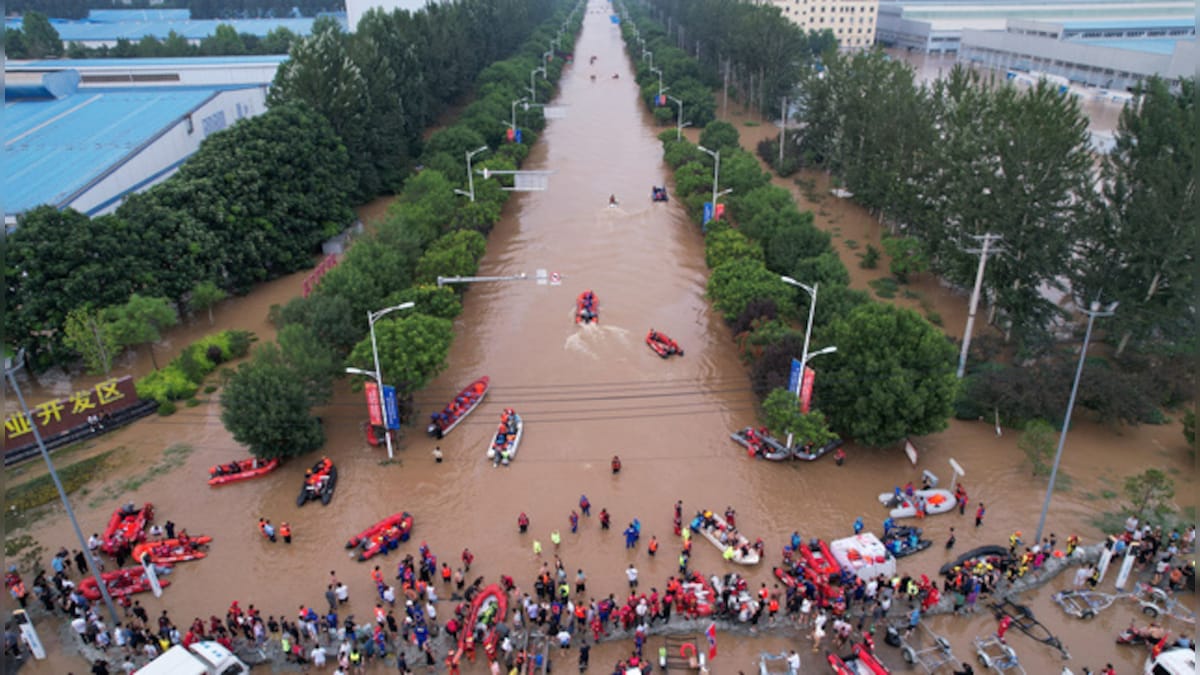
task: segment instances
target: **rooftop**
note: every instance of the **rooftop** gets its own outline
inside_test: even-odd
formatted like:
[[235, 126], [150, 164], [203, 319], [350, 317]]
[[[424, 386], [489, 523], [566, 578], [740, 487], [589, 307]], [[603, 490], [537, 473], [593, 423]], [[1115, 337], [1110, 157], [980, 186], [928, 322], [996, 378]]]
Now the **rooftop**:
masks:
[[256, 55], [234, 56], [141, 58], [58, 59], [29, 61], [8, 61], [5, 66], [5, 71], [60, 69], [101, 68], [118, 68], [123, 69], [140, 68], [187, 67], [201, 67], [208, 66], [215, 67], [253, 63], [280, 64], [289, 57], [288, 55]]
[[6, 165], [4, 190], [6, 214], [20, 213], [42, 204], [60, 205], [105, 171], [153, 139], [172, 124], [227, 87], [174, 87], [169, 89], [146, 88], [81, 90], [58, 99], [6, 101], [4, 135]]
[[[51, 19], [51, 23], [64, 42], [114, 42], [120, 38], [136, 42], [147, 36], [165, 40], [172, 31], [188, 40], [199, 40], [215, 34], [217, 26], [223, 24], [231, 25], [239, 34], [250, 34], [263, 38], [275, 29], [284, 28], [298, 35], [310, 35], [314, 18], [226, 19], [200, 19], [172, 18], [175, 14], [167, 14], [168, 18], [156, 18], [156, 12], [143, 9], [132, 14], [148, 14], [150, 18], [138, 18], [126, 17], [119, 20], [98, 21], [91, 18], [80, 20]], [[6, 28], [20, 29], [23, 24], [21, 19], [6, 19]], [[335, 17], [345, 26], [345, 15]]]
[[1147, 53], [1169, 55], [1174, 53], [1176, 49], [1176, 40], [1152, 39], [1113, 39], [1081, 40], [1076, 43], [1087, 45], [1122, 49]]

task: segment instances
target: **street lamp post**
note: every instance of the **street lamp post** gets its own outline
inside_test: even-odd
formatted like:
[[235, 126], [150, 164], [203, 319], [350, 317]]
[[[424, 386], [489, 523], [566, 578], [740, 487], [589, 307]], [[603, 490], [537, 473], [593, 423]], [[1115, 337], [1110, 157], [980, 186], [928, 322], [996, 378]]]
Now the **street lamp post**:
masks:
[[[788, 276], [781, 276], [780, 278], [783, 282], [801, 289], [807, 292], [811, 297], [810, 305], [804, 342], [802, 352], [801, 363], [806, 364], [808, 357], [808, 353], [818, 293], [819, 283], [815, 283], [811, 286], [802, 283]], [[803, 369], [800, 376], [803, 377]]]
[[526, 104], [524, 109], [528, 110], [528, 97], [523, 97], [519, 99], [513, 100], [511, 104], [510, 128], [512, 128], [515, 134], [516, 126], [516, 120], [515, 116], [517, 105], [524, 102]]
[[15, 374], [23, 366], [24, 356], [23, 348], [12, 360], [11, 366], [5, 368], [5, 374], [16, 397], [21, 413], [27, 420], [39, 450], [45, 462], [80, 545], [94, 579], [110, 614], [112, 625], [116, 625], [119, 620], [112, 598], [105, 583], [101, 577], [100, 566], [93, 552], [88, 546], [80, 528], [75, 515], [37, 425], [30, 413], [19, 387]]
[[643, 58], [644, 60], [648, 58], [650, 63], [650, 68], [654, 69], [654, 56], [653, 51], [647, 50], [643, 47]]
[[681, 140], [681, 134], [683, 126], [683, 101], [680, 99], [672, 96], [668, 96], [668, 99], [674, 102], [679, 106], [677, 126], [677, 141]]
[[714, 158], [714, 171], [713, 175], [712, 200], [713, 217], [715, 220], [716, 214], [716, 208], [718, 196], [718, 188], [720, 161], [720, 150], [713, 151], [703, 146], [696, 146], [702, 151], [708, 154]]
[[663, 75], [662, 70], [651, 66], [650, 71], [652, 73], [656, 73], [658, 76], [658, 94], [660, 98], [665, 90], [663, 86]]
[[1085, 362], [1094, 322], [1096, 318], [1113, 316], [1119, 303], [1115, 302], [1101, 309], [1099, 301], [1094, 301], [1088, 310], [1084, 310], [1088, 320], [1079, 360], [1068, 403], [1049, 481], [1034, 540], [1035, 545], [1040, 543], [1060, 463], [1081, 377]]
[[[459, 189], [453, 190], [458, 194], [468, 196], [471, 202], [475, 202], [475, 196], [473, 184], [472, 159], [476, 155], [489, 149], [488, 146], [482, 146], [475, 150], [466, 152], [466, 157], [467, 173], [469, 190], [465, 192]], [[514, 111], [514, 125], [515, 123], [515, 109]]]
[[529, 88], [530, 92], [530, 102], [536, 102], [536, 96], [535, 75], [539, 72], [546, 74], [546, 67], [539, 67], [532, 70], [530, 74], [530, 84]]
[[549, 58], [553, 55], [551, 50], [548, 50], [542, 54], [543, 61], [542, 72], [544, 80], [548, 79], [547, 71]]
[[[386, 418], [386, 413], [383, 409], [384, 405], [383, 392], [383, 382], [374, 327], [375, 323], [384, 316], [394, 311], [411, 309], [416, 304], [412, 302], [407, 302], [373, 312], [368, 311], [368, 316], [373, 358], [375, 370], [374, 377], [379, 388], [380, 418]], [[394, 450], [390, 430], [385, 429], [385, 440], [389, 459], [394, 459]]]

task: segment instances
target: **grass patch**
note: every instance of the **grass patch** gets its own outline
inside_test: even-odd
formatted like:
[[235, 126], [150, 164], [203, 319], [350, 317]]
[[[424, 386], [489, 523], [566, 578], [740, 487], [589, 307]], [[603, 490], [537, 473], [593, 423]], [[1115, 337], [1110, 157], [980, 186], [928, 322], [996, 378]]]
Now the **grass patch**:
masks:
[[1112, 490], [1105, 489], [1101, 491], [1100, 495], [1102, 499], [1108, 500], [1112, 500], [1118, 498], [1118, 493]]
[[41, 561], [45, 553], [45, 548], [28, 534], [24, 534], [19, 536], [5, 539], [4, 546], [5, 561], [7, 566], [16, 566], [27, 569], [37, 570], [42, 568]]
[[755, 127], [762, 126], [760, 122], [752, 120], [746, 120], [743, 124], [747, 127]]
[[[59, 502], [59, 494], [51, 476], [46, 474], [5, 490], [5, 503], [7, 507], [4, 514], [5, 531], [10, 531], [31, 523], [35, 518], [31, 512], [43, 506]], [[57, 469], [58, 475], [65, 492], [69, 495], [79, 490], [87, 483], [103, 472], [110, 458], [120, 447]]]
[[1090, 492], [1085, 492], [1080, 495], [1083, 500], [1088, 501], [1095, 501], [1101, 498], [1100, 496], [1094, 493]]
[[932, 324], [938, 327], [942, 327], [944, 322], [942, 316], [937, 312], [932, 310], [928, 310], [926, 314], [927, 320]]
[[895, 279], [891, 277], [885, 277], [868, 282], [868, 284], [875, 292], [878, 297], [885, 299], [889, 299], [894, 298], [898, 289], [898, 285]]
[[910, 289], [905, 289], [903, 292], [903, 297], [907, 299], [918, 300], [922, 300], [923, 296], [920, 292], [914, 291]]
[[844, 240], [844, 244], [848, 249], [852, 250], [856, 250], [859, 246], [858, 241], [851, 239]]
[[189, 408], [198, 406], [207, 401], [193, 397], [189, 399], [185, 402], [186, 407], [190, 407]]
[[205, 394], [210, 394], [216, 391], [218, 387], [214, 384], [210, 384], [205, 386], [203, 390]]
[[192, 446], [185, 444], [176, 444], [166, 448], [163, 452], [161, 460], [148, 468], [144, 472], [120, 479], [114, 483], [106, 486], [97, 496], [88, 503], [93, 509], [107, 501], [124, 497], [126, 493], [138, 490], [144, 484], [175, 469], [183, 464], [187, 458], [194, 450]]

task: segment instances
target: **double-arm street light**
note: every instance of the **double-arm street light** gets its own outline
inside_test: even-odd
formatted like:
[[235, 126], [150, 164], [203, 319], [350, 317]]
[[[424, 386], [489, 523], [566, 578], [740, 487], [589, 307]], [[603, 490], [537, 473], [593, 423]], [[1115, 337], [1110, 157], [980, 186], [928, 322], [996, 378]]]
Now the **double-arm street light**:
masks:
[[819, 283], [814, 283], [811, 287], [788, 276], [781, 276], [780, 279], [785, 283], [803, 290], [807, 292], [811, 297], [806, 329], [802, 352], [801, 361], [802, 367], [801, 376], [803, 379], [803, 368], [809, 358], [808, 353], [818, 293]]
[[677, 141], [681, 140], [682, 128], [685, 126], [683, 122], [683, 110], [684, 102], [680, 99], [673, 96], [666, 97], [678, 105], [677, 132]]
[[[346, 368], [346, 373], [369, 376], [373, 378], [378, 386], [378, 399], [380, 418], [386, 420], [386, 415], [383, 389], [384, 385], [382, 377], [374, 326], [377, 321], [391, 312], [410, 309], [416, 305], [412, 302], [407, 302], [373, 312], [368, 311], [368, 317], [375, 373], [357, 368]], [[394, 452], [390, 429], [385, 429], [385, 440], [389, 459], [394, 458]]]
[[535, 75], [540, 72], [545, 75], [547, 69], [543, 66], [531, 70], [530, 77], [530, 84], [529, 88], [530, 94], [530, 102], [536, 102], [536, 96]]
[[[486, 145], [471, 151], [466, 152], [466, 160], [468, 183], [469, 188], [467, 192], [455, 188], [454, 192], [461, 195], [468, 196], [471, 202], [475, 202], [475, 196], [473, 184], [472, 159], [476, 155], [489, 149]], [[515, 124], [515, 108], [514, 110], [514, 126]]]
[[652, 66], [649, 68], [650, 72], [658, 75], [658, 96], [661, 97], [665, 90], [663, 86], [663, 75], [662, 70]]
[[1050, 502], [1052, 497], [1059, 466], [1064, 449], [1066, 436], [1068, 431], [1086, 357], [1095, 318], [1109, 317], [1113, 315], [1119, 303], [1114, 302], [1107, 306], [1102, 308], [1099, 301], [1094, 301], [1088, 310], [1083, 310], [1088, 317], [1084, 340], [1081, 348], [1081, 352], [1066, 411], [1051, 473], [1034, 540], [1035, 544], [1040, 544]]
[[708, 154], [714, 158], [714, 167], [712, 193], [712, 200], [713, 218], [716, 219], [716, 213], [718, 194], [719, 171], [720, 165], [720, 150], [711, 150], [703, 146], [697, 145], [698, 149]]

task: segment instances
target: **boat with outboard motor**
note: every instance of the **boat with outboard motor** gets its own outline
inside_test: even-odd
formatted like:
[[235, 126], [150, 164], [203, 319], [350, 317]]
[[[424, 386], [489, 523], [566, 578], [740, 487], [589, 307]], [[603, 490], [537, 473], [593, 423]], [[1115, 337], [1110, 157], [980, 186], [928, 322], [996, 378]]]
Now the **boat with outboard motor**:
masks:
[[706, 510], [697, 514], [690, 523], [691, 530], [698, 533], [720, 550], [725, 560], [743, 565], [754, 565], [759, 563], [761, 559], [759, 552], [751, 542], [734, 527], [730, 526], [724, 518], [714, 512]]
[[150, 541], [142, 543], [133, 548], [132, 555], [133, 560], [141, 562], [143, 554], [149, 554], [151, 562], [158, 564], [171, 564], [205, 558], [208, 553], [201, 549], [212, 541], [212, 536], [187, 536], [182, 531], [179, 537], [158, 541]]
[[577, 298], [577, 303], [575, 321], [578, 324], [598, 323], [598, 300], [594, 292], [589, 289], [581, 293]]
[[773, 461], [785, 461], [793, 458], [793, 451], [768, 433], [764, 426], [756, 430], [752, 427], [746, 427], [730, 434], [731, 439], [746, 448], [750, 457], [758, 456]]
[[297, 498], [297, 506], [302, 506], [310, 500], [319, 500], [324, 505], [328, 505], [332, 498], [337, 482], [337, 468], [328, 457], [324, 457], [310, 469], [306, 471], [306, 475], [300, 492]]
[[506, 408], [503, 412], [496, 434], [492, 439], [486, 454], [487, 458], [493, 461], [494, 465], [508, 465], [515, 457], [523, 436], [523, 419], [512, 408]]
[[361, 562], [369, 559], [381, 553], [386, 554], [400, 543], [406, 541], [410, 538], [414, 520], [409, 512], [400, 512], [391, 515], [377, 522], [346, 541], [345, 549], [359, 549], [357, 559]]
[[800, 460], [809, 461], [813, 461], [822, 457], [834, 451], [838, 448], [845, 444], [842, 438], [835, 438], [819, 446], [810, 443], [799, 445], [793, 447], [794, 458]]
[[450, 432], [480, 405], [490, 389], [490, 377], [485, 375], [465, 387], [441, 412], [432, 414], [430, 423], [427, 428], [427, 433], [432, 437], [440, 439]]
[[280, 465], [280, 461], [277, 457], [266, 461], [256, 458], [233, 461], [229, 464], [212, 466], [209, 471], [210, 477], [207, 483], [211, 486], [217, 486], [257, 478], [276, 469]]
[[652, 202], [666, 202], [670, 200], [665, 186], [652, 186]]
[[487, 653], [493, 653], [500, 641], [496, 628], [505, 622], [507, 612], [508, 596], [503, 587], [498, 584], [491, 584], [480, 589], [473, 597], [461, 632], [458, 638], [458, 653], [460, 657], [466, 652], [468, 636], [473, 636], [481, 630], [485, 636], [481, 645]]
[[922, 538], [923, 529], [918, 527], [900, 526], [889, 530], [882, 539], [883, 544], [894, 557], [901, 558], [926, 550], [932, 545], [932, 540]]
[[651, 328], [648, 332], [645, 339], [648, 346], [663, 359], [666, 359], [672, 355], [684, 356], [684, 350], [679, 346], [677, 342], [665, 334]]

